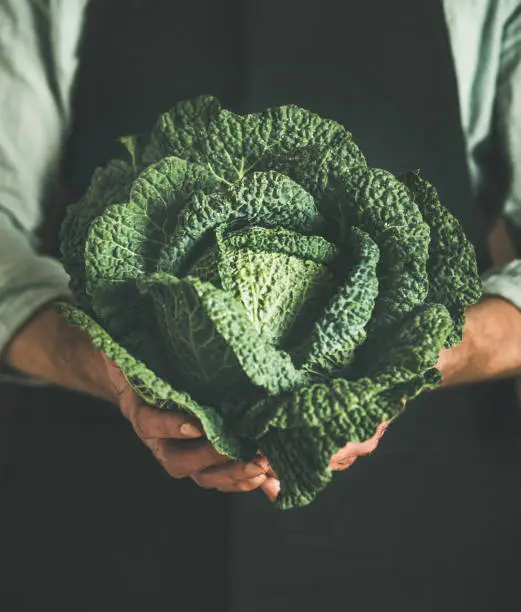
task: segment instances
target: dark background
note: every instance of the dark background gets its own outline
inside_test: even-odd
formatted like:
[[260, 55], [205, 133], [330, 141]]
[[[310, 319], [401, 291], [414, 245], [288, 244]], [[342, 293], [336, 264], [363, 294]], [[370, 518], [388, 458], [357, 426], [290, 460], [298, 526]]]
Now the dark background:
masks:
[[[36, 610], [50, 603], [57, 609], [93, 611], [171, 608], [241, 612], [331, 609], [398, 610], [405, 612], [514, 611], [520, 609], [520, 421], [512, 383], [504, 382], [430, 394], [415, 401], [387, 432], [374, 455], [355, 462], [308, 509], [276, 512], [260, 494], [225, 496], [198, 490], [189, 482], [175, 482], [162, 473], [114, 408], [74, 395], [51, 390], [0, 389], [4, 432], [0, 551], [2, 591], [8, 598], [7, 610]], [[242, 112], [294, 101], [345, 122], [372, 163], [398, 172], [419, 165], [439, 189], [443, 200], [464, 223], [483, 260], [481, 215], [468, 197], [454, 82], [439, 2], [319, 2], [193, 2], [93, 1], [82, 49], [82, 62], [75, 101], [75, 124], [65, 160], [64, 182], [71, 201], [83, 193], [94, 167], [121, 152], [114, 139], [124, 133], [148, 131], [158, 114], [176, 101], [204, 93], [215, 93], [225, 106]]]

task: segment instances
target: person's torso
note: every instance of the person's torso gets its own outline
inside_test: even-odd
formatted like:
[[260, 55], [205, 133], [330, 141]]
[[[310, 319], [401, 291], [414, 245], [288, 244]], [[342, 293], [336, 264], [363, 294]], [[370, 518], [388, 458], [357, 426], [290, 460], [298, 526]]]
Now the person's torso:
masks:
[[[470, 196], [455, 79], [441, 2], [412, 0], [348, 2], [328, 0], [306, 4], [290, 0], [173, 3], [159, 0], [145, 3], [117, 0], [94, 2], [83, 48], [83, 61], [76, 98], [76, 126], [69, 153], [68, 176], [77, 196], [86, 186], [94, 166], [117, 154], [116, 136], [148, 130], [159, 113], [178, 101], [204, 93], [215, 94], [226, 107], [243, 113], [285, 103], [297, 104], [345, 124], [372, 164], [397, 172], [419, 167], [439, 190], [442, 201], [461, 221], [482, 255], [483, 230]], [[342, 475], [307, 510], [278, 513], [258, 494], [230, 498], [231, 525], [227, 537], [226, 563], [220, 569], [231, 590], [231, 610], [311, 610], [320, 605], [390, 605], [408, 611], [444, 609], [448, 612], [470, 608], [470, 588], [477, 603], [492, 601], [492, 591], [476, 577], [489, 571], [498, 593], [502, 588], [508, 602], [508, 566], [498, 560], [498, 532], [492, 525], [505, 520], [505, 509], [495, 500], [509, 489], [513, 448], [517, 445], [518, 423], [510, 389], [499, 383], [426, 394], [414, 402], [386, 434], [374, 456], [360, 460]]]

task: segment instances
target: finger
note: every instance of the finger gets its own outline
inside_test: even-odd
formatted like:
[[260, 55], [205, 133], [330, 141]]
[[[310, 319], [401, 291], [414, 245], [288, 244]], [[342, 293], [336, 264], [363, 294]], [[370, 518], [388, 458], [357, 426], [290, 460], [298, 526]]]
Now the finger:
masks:
[[214, 448], [208, 441], [199, 439], [195, 440], [170, 440], [158, 439], [156, 447], [155, 456], [167, 472], [173, 477], [177, 479], [186, 477], [212, 466], [219, 465], [230, 462], [230, 458], [217, 452]]
[[344, 457], [340, 457], [332, 459], [329, 467], [334, 471], [341, 471], [351, 467], [358, 457], [356, 456], [346, 456]]
[[234, 493], [249, 492], [257, 489], [262, 486], [265, 481], [267, 477], [264, 473], [254, 478], [248, 480], [234, 481], [236, 482], [231, 481], [227, 484], [217, 487], [216, 489], [221, 492], [230, 493]]
[[160, 410], [151, 406], [146, 405], [129, 384], [125, 376], [119, 367], [102, 353], [103, 358], [107, 367], [107, 374], [117, 395], [120, 408], [125, 417], [131, 422], [137, 434], [141, 439], [174, 438], [182, 439], [199, 437], [203, 436], [203, 430], [199, 422], [194, 418], [175, 411]]
[[339, 452], [343, 454], [349, 455], [353, 455], [357, 456], [369, 454], [373, 452], [376, 448], [378, 444], [378, 439], [372, 438], [366, 441], [358, 443], [349, 443], [344, 446]]
[[157, 461], [163, 466], [163, 452], [161, 447], [164, 441], [160, 439], [142, 439], [142, 442], [147, 446], [154, 456]]
[[264, 474], [268, 471], [269, 467], [267, 460], [262, 457], [256, 457], [250, 462], [242, 462], [230, 461], [226, 464], [214, 467], [211, 467], [192, 475], [192, 479], [201, 487], [207, 489], [220, 489], [232, 487], [241, 482], [246, 483]]
[[[268, 471], [266, 472], [269, 477], [272, 477], [277, 478], [277, 476], [272, 467], [271, 467], [268, 462]], [[256, 456], [265, 458], [261, 451], [259, 449]]]
[[261, 486], [262, 490], [271, 502], [275, 501], [280, 491], [280, 481], [276, 478], [271, 477], [267, 477], [263, 484]]
[[372, 440], [361, 443], [349, 443], [332, 456], [329, 467], [334, 470], [345, 469], [353, 464], [355, 459], [360, 456], [364, 456], [372, 453], [376, 449], [377, 443]]
[[161, 438], [178, 439], [197, 438], [203, 435], [202, 428], [197, 420], [179, 412], [167, 410], [161, 410], [142, 403], [139, 403], [129, 406], [129, 418], [138, 436], [144, 440]]
[[338, 469], [344, 469], [353, 463], [355, 461], [348, 462], [353, 457], [363, 456], [373, 453], [376, 449], [382, 436], [385, 432], [388, 426], [391, 421], [384, 421], [378, 426], [374, 435], [369, 439], [363, 442], [357, 443], [348, 443], [331, 458], [330, 466], [333, 470], [335, 465], [343, 466]]

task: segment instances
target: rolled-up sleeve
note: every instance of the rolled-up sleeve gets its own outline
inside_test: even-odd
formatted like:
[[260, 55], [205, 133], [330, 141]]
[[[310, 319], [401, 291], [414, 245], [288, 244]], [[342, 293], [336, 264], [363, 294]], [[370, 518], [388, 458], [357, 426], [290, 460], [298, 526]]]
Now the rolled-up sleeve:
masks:
[[68, 295], [68, 278], [61, 265], [55, 260], [39, 255], [35, 233], [42, 220], [50, 186], [55, 181], [63, 141], [68, 127], [69, 101], [77, 61], [76, 54], [86, 0], [0, 0], [0, 355], [13, 336], [33, 314], [48, 302]]
[[[505, 191], [504, 213], [511, 231], [511, 235], [519, 253], [521, 246], [521, 81], [521, 2], [514, 2], [508, 19], [504, 27], [496, 91], [496, 119], [500, 145], [502, 149], [502, 157], [507, 165], [505, 174], [507, 183]], [[521, 259], [516, 259], [506, 265], [492, 269], [483, 275], [483, 286], [485, 294], [502, 296], [521, 310]]]
[[60, 263], [50, 258], [39, 256], [35, 253], [26, 237], [17, 229], [5, 214], [0, 213], [0, 352], [7, 345], [12, 337], [35, 312], [48, 303], [57, 298], [63, 298], [69, 296], [68, 285], [68, 278]]
[[[495, 215], [502, 210], [513, 241], [521, 254], [521, 0], [444, 0], [443, 4], [451, 43], [458, 85], [462, 126], [465, 135], [470, 181], [475, 200]], [[521, 309], [521, 260], [515, 260], [504, 266], [487, 271], [483, 276], [484, 294], [500, 295]]]
[[507, 300], [521, 310], [521, 259], [517, 259], [505, 265], [489, 270], [483, 276], [483, 287], [485, 295], [493, 295], [501, 297]]

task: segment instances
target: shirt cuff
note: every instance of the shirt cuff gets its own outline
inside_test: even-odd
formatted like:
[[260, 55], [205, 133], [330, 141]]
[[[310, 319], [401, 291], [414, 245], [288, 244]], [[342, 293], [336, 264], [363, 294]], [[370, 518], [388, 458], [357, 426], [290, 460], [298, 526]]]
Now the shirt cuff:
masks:
[[[17, 333], [34, 316], [52, 302], [62, 299], [70, 299], [70, 292], [68, 286], [68, 277], [60, 264], [52, 259], [35, 255], [31, 263], [30, 274], [27, 270], [15, 287], [11, 285], [3, 288], [0, 303], [0, 357], [4, 355], [9, 343]], [[0, 383], [12, 382], [20, 384], [46, 384], [3, 365], [0, 368]], [[23, 268], [19, 272], [23, 274]]]
[[485, 295], [495, 295], [505, 299], [521, 310], [521, 259], [517, 259], [504, 266], [493, 268], [485, 273], [482, 277], [483, 291]]
[[[56, 300], [68, 298], [69, 294], [67, 283], [55, 282], [25, 291], [2, 304], [0, 326], [0, 356], [3, 355], [9, 343], [19, 330], [37, 313]], [[0, 368], [0, 383], [12, 383], [30, 385], [47, 386], [48, 383], [35, 379], [2, 364]]]

